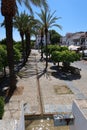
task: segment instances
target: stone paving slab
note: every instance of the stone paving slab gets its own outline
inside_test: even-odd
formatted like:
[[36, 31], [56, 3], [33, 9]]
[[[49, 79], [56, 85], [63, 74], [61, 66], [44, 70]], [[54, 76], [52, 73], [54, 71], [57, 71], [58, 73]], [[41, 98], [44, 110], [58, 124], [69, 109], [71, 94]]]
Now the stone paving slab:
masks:
[[17, 128], [18, 122], [19, 121], [15, 120], [11, 119], [13, 120], [5, 120], [1, 121], [0, 119], [0, 130], [16, 130]]
[[52, 105], [53, 104], [49, 104], [45, 105], [45, 111], [44, 109], [45, 113], [45, 114], [50, 113], [68, 113], [72, 111], [72, 105], [64, 105], [60, 104], [56, 105], [58, 104]]
[[77, 87], [73, 85], [71, 81], [65, 81], [68, 87], [71, 89], [74, 94], [76, 94], [80, 93], [80, 90], [77, 88], [75, 88]]

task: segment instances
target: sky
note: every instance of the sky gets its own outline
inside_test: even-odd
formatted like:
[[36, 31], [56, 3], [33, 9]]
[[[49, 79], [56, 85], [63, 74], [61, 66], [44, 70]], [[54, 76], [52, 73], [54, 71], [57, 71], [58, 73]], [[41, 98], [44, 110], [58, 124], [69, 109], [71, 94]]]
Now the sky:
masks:
[[[53, 27], [49, 29], [53, 29], [55, 30], [63, 36], [65, 36], [67, 32], [68, 33], [73, 33], [83, 31], [87, 31], [87, 0], [47, 0], [48, 2], [49, 7], [52, 14], [55, 10], [56, 11], [55, 14], [56, 17], [61, 17], [61, 19], [57, 20], [56, 23], [62, 26], [62, 30], [58, 29], [60, 28], [54, 27]], [[13, 29], [13, 38], [15, 41], [19, 41], [20, 40], [20, 36], [18, 31], [15, 29]], [[5, 31], [4, 27], [0, 27], [0, 40], [4, 39], [5, 37]], [[29, 9], [26, 9], [24, 5], [20, 6], [19, 5], [20, 4], [17, 4], [18, 6], [19, 12], [23, 12], [25, 9], [26, 13], [29, 13], [30, 14], [28, 10]], [[40, 9], [39, 9], [34, 6], [32, 6], [33, 11], [36, 12], [40, 12]], [[2, 23], [4, 19], [4, 18], [1, 14], [1, 10], [0, 13], [0, 23]], [[35, 14], [35, 18], [37, 18], [36, 13]]]

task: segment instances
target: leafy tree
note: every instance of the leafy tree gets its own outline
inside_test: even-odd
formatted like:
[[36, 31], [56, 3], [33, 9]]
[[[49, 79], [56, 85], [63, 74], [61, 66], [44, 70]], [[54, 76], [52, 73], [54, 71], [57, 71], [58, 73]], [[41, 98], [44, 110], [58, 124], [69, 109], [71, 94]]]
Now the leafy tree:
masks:
[[50, 34], [51, 44], [59, 44], [60, 43], [60, 39], [61, 35], [54, 30], [50, 30], [49, 32]]
[[14, 47], [20, 51], [20, 53], [22, 53], [22, 49], [21, 42], [16, 42], [16, 44], [14, 44]]
[[2, 58], [0, 54], [0, 72], [2, 70], [3, 66], [2, 62]]
[[[6, 70], [5, 70], [8, 64], [7, 57], [6, 45], [0, 45], [0, 70], [4, 70], [4, 76], [6, 76]], [[19, 50], [14, 46], [14, 60], [17, 65], [18, 62], [21, 58], [21, 54]]]
[[[53, 45], [52, 44], [47, 46], [47, 51], [49, 56], [53, 53], [51, 52], [57, 51], [62, 52], [60, 51], [68, 50], [68, 47], [65, 46]], [[46, 47], [44, 47], [43, 51], [46, 55]]]
[[[4, 40], [3, 38], [0, 42], [1, 45], [6, 45], [6, 37]], [[4, 25], [3, 24], [3, 26], [4, 26]]]
[[4, 45], [0, 45], [0, 69], [2, 70], [4, 67], [4, 77], [6, 74], [6, 70], [5, 69], [8, 64], [7, 61], [7, 55], [6, 46]]
[[15, 46], [14, 49], [14, 58], [16, 65], [21, 58], [21, 54], [19, 50], [19, 48], [18, 50]]
[[80, 55], [77, 53], [73, 51], [66, 50], [64, 51], [55, 51], [52, 53], [52, 57], [51, 57], [54, 63], [55, 62], [59, 62], [57, 63], [62, 62], [64, 66], [64, 67], [68, 67], [70, 64], [72, 62], [80, 60]]

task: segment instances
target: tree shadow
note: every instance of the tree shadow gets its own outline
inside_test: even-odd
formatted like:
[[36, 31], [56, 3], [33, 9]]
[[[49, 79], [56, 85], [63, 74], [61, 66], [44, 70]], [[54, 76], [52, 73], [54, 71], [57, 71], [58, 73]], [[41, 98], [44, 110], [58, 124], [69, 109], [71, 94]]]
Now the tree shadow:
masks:
[[[42, 71], [38, 72], [37, 77], [39, 80], [43, 75], [45, 75], [43, 76], [47, 75], [47, 70], [45, 69]], [[46, 77], [47, 77], [48, 76], [46, 76]]]
[[[4, 99], [5, 103], [8, 103], [11, 98], [13, 95], [13, 94], [17, 87], [16, 87], [13, 89], [12, 90], [9, 86], [10, 82], [10, 77], [9, 76], [5, 76], [7, 77], [3, 78], [2, 82], [0, 84], [0, 97], [1, 95]], [[15, 82], [16, 82], [17, 85], [17, 77]]]
[[61, 80], [69, 80], [70, 81], [80, 79], [81, 77], [80, 71], [82, 71], [78, 68], [76, 68], [72, 66], [71, 65], [69, 69], [67, 69], [61, 66], [60, 67], [56, 66], [53, 66], [49, 68], [54, 71], [50, 74], [56, 78], [60, 79]]
[[6, 76], [5, 78], [4, 76], [0, 83], [0, 96], [4, 96], [6, 90], [8, 89], [9, 83], [10, 79], [9, 81], [9, 76]]

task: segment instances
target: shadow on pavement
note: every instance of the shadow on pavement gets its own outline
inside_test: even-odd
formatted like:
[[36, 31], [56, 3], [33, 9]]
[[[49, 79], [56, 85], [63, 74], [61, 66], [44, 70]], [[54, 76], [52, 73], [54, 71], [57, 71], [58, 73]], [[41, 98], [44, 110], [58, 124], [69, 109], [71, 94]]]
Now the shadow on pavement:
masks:
[[61, 80], [70, 80], [68, 81], [76, 80], [81, 78], [80, 72], [81, 70], [77, 68], [71, 66], [69, 70], [66, 69], [66, 68], [55, 66], [50, 67], [50, 69], [54, 71], [50, 74], [56, 78], [57, 78]]

